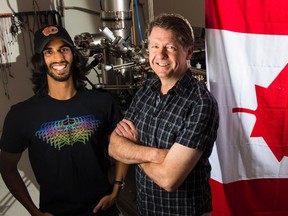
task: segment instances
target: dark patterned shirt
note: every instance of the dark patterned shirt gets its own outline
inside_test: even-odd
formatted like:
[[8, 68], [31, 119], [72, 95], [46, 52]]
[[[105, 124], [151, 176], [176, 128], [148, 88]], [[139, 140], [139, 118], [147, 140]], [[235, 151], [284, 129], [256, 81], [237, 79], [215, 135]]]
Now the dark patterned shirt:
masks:
[[143, 87], [136, 94], [130, 106], [125, 115], [125, 118], [131, 120], [135, 124], [139, 134], [141, 145], [170, 149], [174, 143], [178, 143], [187, 147], [203, 151], [203, 154], [193, 170], [179, 188], [173, 192], [168, 192], [161, 188], [150, 179], [141, 169], [137, 168], [136, 173], [137, 196], [139, 211], [142, 216], [146, 215], [153, 216], [176, 216], [183, 215], [196, 216], [212, 211], [211, 194], [209, 182], [211, 167], [208, 158], [210, 156], [214, 142], [216, 138], [219, 121], [217, 102], [207, 89], [206, 86], [194, 78], [192, 73], [189, 69], [186, 74], [175, 85], [166, 95], [160, 96], [160, 90], [161, 84], [158, 76], [147, 80]]

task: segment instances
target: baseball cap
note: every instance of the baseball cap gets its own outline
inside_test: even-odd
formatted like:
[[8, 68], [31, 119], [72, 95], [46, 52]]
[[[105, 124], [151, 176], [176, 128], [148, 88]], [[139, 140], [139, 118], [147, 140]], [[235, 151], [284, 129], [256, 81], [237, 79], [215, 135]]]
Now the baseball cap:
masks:
[[61, 26], [49, 25], [50, 26], [45, 26], [36, 31], [34, 37], [34, 48], [35, 52], [40, 54], [43, 50], [47, 44], [50, 40], [58, 38], [62, 40], [72, 47], [74, 46], [74, 44], [70, 36], [66, 30], [62, 27]]

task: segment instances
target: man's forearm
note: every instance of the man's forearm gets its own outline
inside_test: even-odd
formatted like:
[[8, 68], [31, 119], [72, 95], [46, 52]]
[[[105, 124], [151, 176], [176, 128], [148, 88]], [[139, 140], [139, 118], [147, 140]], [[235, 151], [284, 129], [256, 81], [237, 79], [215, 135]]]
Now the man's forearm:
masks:
[[163, 162], [158, 164], [152, 163], [143, 163], [139, 164], [139, 165], [148, 177], [152, 179], [155, 183], [164, 189], [169, 192], [176, 190], [183, 182], [187, 177], [197, 163], [203, 153], [203, 152], [198, 150], [187, 147], [177, 143], [174, 143], [167, 154]]
[[117, 135], [114, 130], [110, 138], [109, 151], [109, 155], [115, 159], [124, 163], [129, 164], [135, 164], [147, 162], [151, 162], [158, 163], [162, 162], [164, 157], [163, 156], [159, 150], [160, 149], [144, 146], [142, 146], [124, 137]]
[[[116, 160], [115, 169], [115, 178], [114, 180], [118, 181], [122, 181], [124, 182], [129, 166], [128, 164], [125, 164], [121, 162], [117, 161]], [[116, 197], [117, 197], [121, 188], [121, 185], [117, 184], [114, 183], [113, 191], [112, 194]]]
[[165, 163], [158, 164], [152, 163], [142, 163], [138, 165], [142, 171], [144, 171], [147, 176], [151, 179], [159, 186], [169, 192], [171, 192], [175, 190], [178, 186], [176, 181], [175, 180], [179, 178], [175, 178], [176, 173], [172, 173], [171, 175], [169, 168], [166, 167]]
[[18, 171], [16, 170], [17, 171], [12, 171], [2, 172], [2, 177], [7, 187], [11, 193], [27, 210], [31, 215], [38, 215], [40, 212], [33, 202], [30, 196], [26, 186], [23, 181]]

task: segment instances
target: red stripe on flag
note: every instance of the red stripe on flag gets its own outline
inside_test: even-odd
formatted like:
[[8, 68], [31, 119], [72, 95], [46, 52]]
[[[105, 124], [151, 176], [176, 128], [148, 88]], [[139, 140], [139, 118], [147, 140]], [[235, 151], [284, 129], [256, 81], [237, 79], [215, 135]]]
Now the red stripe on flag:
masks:
[[288, 0], [206, 0], [205, 3], [206, 28], [216, 29], [220, 29], [238, 32], [249, 33], [261, 34], [265, 34], [288, 35], [288, 14], [287, 10], [288, 6]]
[[266, 179], [244, 180], [231, 183], [227, 184], [223, 184], [211, 179], [210, 182], [212, 190], [213, 211], [212, 216], [277, 216], [281, 216], [288, 215], [287, 195], [288, 193], [288, 179]]

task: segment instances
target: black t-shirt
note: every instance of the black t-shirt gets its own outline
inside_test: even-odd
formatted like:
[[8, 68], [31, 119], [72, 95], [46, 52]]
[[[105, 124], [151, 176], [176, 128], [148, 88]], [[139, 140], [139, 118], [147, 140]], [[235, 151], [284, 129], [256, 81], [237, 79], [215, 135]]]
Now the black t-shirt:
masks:
[[63, 101], [54, 99], [48, 96], [42, 97], [34, 96], [27, 100], [12, 106], [6, 117], [0, 144], [0, 148], [4, 151], [15, 153], [23, 152], [27, 147], [29, 151], [29, 158], [36, 178], [40, 186], [40, 209], [44, 211], [48, 211], [56, 215], [72, 215], [78, 212], [91, 212], [93, 208], [100, 198], [111, 192], [112, 187], [108, 179], [107, 174], [109, 166], [109, 159], [107, 151], [109, 134], [112, 132], [116, 125], [122, 118], [121, 112], [112, 97], [106, 92], [94, 90], [80, 90], [73, 98]]

